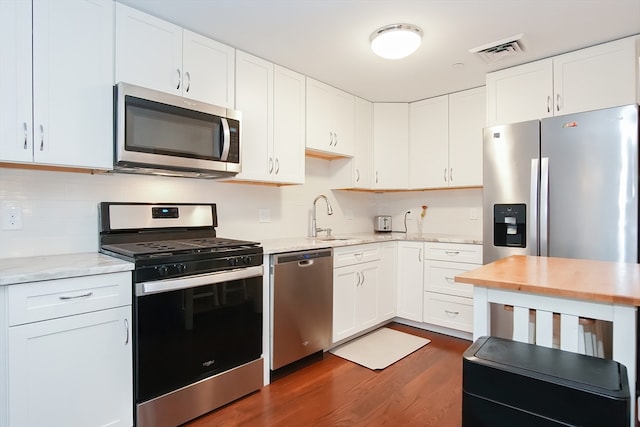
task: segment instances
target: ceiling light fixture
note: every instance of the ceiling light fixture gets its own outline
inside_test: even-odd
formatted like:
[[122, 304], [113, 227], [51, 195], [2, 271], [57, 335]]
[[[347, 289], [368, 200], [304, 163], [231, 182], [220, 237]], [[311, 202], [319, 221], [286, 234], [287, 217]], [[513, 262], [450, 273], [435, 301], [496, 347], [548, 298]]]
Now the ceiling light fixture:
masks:
[[411, 24], [392, 24], [380, 28], [373, 32], [370, 37], [371, 49], [378, 55], [387, 59], [399, 59], [407, 56], [413, 53], [420, 45], [423, 32], [419, 27]]

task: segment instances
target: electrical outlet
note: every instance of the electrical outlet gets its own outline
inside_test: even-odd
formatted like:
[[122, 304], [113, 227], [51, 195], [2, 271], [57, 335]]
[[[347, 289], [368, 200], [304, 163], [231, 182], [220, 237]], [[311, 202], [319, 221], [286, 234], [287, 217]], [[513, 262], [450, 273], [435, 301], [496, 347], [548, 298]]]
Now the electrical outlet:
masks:
[[260, 223], [267, 223], [271, 222], [270, 214], [270, 210], [268, 209], [259, 209], [258, 212], [258, 217]]
[[3, 206], [2, 211], [2, 230], [22, 230], [22, 207], [18, 204], [14, 204], [10, 205], [8, 204]]

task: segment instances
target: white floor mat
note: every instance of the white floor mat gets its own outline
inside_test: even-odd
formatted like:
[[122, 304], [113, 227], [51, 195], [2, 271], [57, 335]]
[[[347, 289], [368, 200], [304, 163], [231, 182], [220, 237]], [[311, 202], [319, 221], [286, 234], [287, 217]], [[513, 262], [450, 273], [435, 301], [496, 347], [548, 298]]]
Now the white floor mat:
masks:
[[333, 354], [356, 363], [373, 370], [383, 369], [431, 342], [429, 339], [419, 337], [392, 329], [383, 327], [339, 346], [329, 351]]

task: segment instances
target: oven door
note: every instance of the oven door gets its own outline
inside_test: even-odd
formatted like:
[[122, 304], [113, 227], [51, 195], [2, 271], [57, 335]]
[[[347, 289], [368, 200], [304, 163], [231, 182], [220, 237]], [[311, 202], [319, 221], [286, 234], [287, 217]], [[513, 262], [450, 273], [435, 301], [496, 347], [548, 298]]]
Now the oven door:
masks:
[[141, 403], [238, 366], [260, 358], [262, 354], [262, 280], [263, 270], [262, 265], [229, 271], [136, 284], [136, 296], [134, 304], [134, 385], [136, 404]]

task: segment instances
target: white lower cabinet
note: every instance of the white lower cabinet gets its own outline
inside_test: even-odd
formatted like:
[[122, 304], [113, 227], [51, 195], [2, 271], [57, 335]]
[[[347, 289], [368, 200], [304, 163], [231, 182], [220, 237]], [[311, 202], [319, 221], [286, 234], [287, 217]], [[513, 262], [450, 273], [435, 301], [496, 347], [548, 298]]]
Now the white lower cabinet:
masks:
[[[10, 427], [54, 427], [133, 426], [133, 408], [131, 304], [131, 274], [125, 272], [14, 285], [10, 285], [7, 293], [8, 327], [6, 331], [8, 353], [7, 360], [8, 383], [8, 423]], [[49, 313], [49, 318], [42, 319], [43, 312]]]
[[409, 320], [421, 322], [423, 313], [423, 257], [424, 253], [423, 242], [414, 242], [404, 241], [398, 243], [397, 276], [397, 316]]
[[471, 333], [473, 329], [473, 286], [455, 282], [455, 276], [478, 267], [482, 264], [482, 245], [464, 244], [456, 244], [433, 242], [426, 242], [425, 247], [424, 278], [424, 291], [423, 322], [452, 329]]
[[395, 294], [396, 242], [386, 242], [334, 248], [333, 303], [333, 343], [346, 339], [358, 333], [394, 317], [395, 313]]

